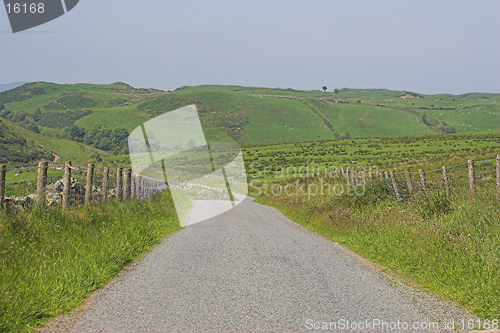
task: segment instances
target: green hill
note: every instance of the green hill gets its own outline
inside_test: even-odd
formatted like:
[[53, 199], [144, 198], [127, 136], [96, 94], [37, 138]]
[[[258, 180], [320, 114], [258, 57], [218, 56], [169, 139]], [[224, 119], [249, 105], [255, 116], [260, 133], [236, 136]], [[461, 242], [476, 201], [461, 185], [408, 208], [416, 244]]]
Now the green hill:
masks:
[[[365, 138], [460, 133], [493, 132], [500, 130], [500, 94], [472, 93], [460, 95], [425, 95], [412, 92], [377, 89], [342, 89], [331, 92], [232, 86], [210, 86], [181, 87], [172, 92], [149, 89], [136, 89], [124, 83], [117, 83], [106, 85], [84, 84], [62, 85], [37, 81], [0, 93], [0, 117], [49, 137], [67, 138], [118, 154], [126, 153], [126, 134], [145, 121], [168, 111], [191, 104], [196, 104], [208, 141], [235, 141], [241, 144], [267, 144], [349, 138]], [[105, 128], [95, 129], [100, 125], [106, 125]]]
[[33, 162], [45, 159], [52, 161], [63, 161], [67, 160], [78, 161], [85, 161], [91, 158], [104, 157], [108, 154], [103, 151], [69, 140], [38, 134], [17, 125], [5, 119], [0, 119], [0, 164], [18, 165], [32, 165]]
[[51, 152], [39, 144], [28, 144], [28, 142], [20, 132], [19, 134], [19, 126], [8, 124], [8, 121], [0, 119], [0, 164], [7, 163], [25, 163], [45, 158], [46, 159], [52, 159], [53, 157]]

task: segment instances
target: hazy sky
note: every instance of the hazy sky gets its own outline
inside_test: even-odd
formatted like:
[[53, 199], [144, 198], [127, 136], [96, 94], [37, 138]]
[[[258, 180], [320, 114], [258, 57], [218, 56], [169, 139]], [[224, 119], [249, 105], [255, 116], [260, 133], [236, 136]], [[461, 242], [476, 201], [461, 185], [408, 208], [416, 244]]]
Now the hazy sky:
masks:
[[80, 0], [79, 4], [67, 14], [51, 22], [24, 32], [12, 34], [5, 9], [0, 8], [0, 84], [21, 81], [46, 81], [60, 83], [109, 83], [122, 81], [137, 87], [148, 87], [171, 90], [183, 85], [220, 84], [307, 89], [319, 89], [325, 84], [331, 92], [334, 88], [384, 88], [429, 93], [500, 92], [500, 1], [402, 0], [387, 1], [247, 0], [213, 1], [168, 0]]

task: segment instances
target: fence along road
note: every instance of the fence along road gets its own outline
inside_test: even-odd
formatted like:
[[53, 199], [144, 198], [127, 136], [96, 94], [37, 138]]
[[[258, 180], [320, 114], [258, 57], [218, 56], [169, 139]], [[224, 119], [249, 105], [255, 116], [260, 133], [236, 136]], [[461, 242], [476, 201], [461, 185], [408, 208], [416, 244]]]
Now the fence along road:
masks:
[[[425, 315], [411, 300], [409, 294], [402, 293], [368, 265], [340, 246], [296, 224], [273, 208], [260, 205], [247, 199], [234, 209], [211, 219], [195, 224], [169, 236], [146, 257], [95, 295], [85, 309], [68, 323], [57, 324], [72, 332], [275, 332], [285, 331], [294, 332], [309, 331], [306, 320], [331, 322], [343, 319], [361, 321], [377, 319], [389, 322], [429, 322], [439, 316], [439, 311], [426, 309], [434, 318]], [[446, 307], [442, 313], [451, 313]]]
[[370, 182], [376, 180], [385, 181], [387, 188], [392, 194], [394, 199], [398, 201], [416, 194], [418, 192], [425, 192], [429, 190], [442, 190], [448, 195], [452, 189], [468, 186], [473, 195], [476, 191], [476, 187], [492, 186], [496, 188], [497, 195], [500, 201], [500, 154], [497, 157], [478, 161], [469, 160], [466, 162], [451, 166], [443, 166], [440, 169], [425, 171], [421, 169], [417, 172], [412, 172], [408, 169], [403, 172], [382, 172], [375, 166], [376, 173], [373, 173], [372, 167], [362, 167], [357, 170], [347, 168], [344, 170], [336, 170], [332, 175], [337, 178], [345, 178], [348, 186], [355, 187], [362, 185], [365, 186]]
[[[49, 165], [47, 161], [40, 161], [38, 167], [8, 168], [4, 165], [0, 165], [0, 215], [7, 204], [19, 208], [29, 208], [37, 204], [57, 205], [66, 208], [83, 204], [88, 205], [100, 202], [106, 202], [111, 199], [119, 201], [133, 199], [149, 199], [166, 188], [165, 181], [151, 178], [131, 173], [131, 169], [100, 167], [96, 167], [91, 162], [88, 166], [74, 165], [69, 160], [63, 165]], [[18, 180], [14, 178], [24, 172], [33, 170], [37, 173], [36, 178]], [[18, 173], [7, 178], [7, 171]]]
[[[7, 169], [6, 165], [0, 165], [0, 215], [7, 204], [25, 208], [32, 206], [34, 202], [60, 205], [65, 208], [72, 204], [91, 204], [99, 201], [106, 202], [111, 196], [117, 200], [138, 199], [148, 199], [166, 188], [164, 181], [130, 173], [130, 169], [115, 169], [95, 167], [92, 163], [87, 166], [74, 165], [69, 161], [62, 165], [50, 165], [45, 161], [41, 161], [37, 167], [28, 167]], [[478, 161], [469, 160], [468, 162], [429, 171], [412, 172], [408, 170], [404, 172], [380, 172], [376, 167], [376, 174], [372, 173], [372, 168], [338, 170], [330, 175], [339, 178], [346, 178], [348, 185], [355, 187], [359, 185], [364, 185], [377, 179], [385, 180], [388, 189], [392, 192], [394, 199], [399, 201], [420, 191], [426, 191], [430, 189], [438, 189], [445, 190], [448, 196], [450, 190], [468, 184], [471, 192], [475, 192], [477, 186], [495, 186], [500, 200], [500, 155], [494, 158]], [[7, 171], [18, 171], [17, 177], [22, 171], [37, 170], [37, 178], [18, 181], [6, 176]], [[45, 197], [49, 192], [50, 198]]]
[[[130, 169], [115, 169], [95, 167], [92, 163], [87, 166], [74, 165], [69, 161], [59, 166], [50, 165], [45, 161], [41, 161], [37, 167], [17, 168], [7, 169], [6, 165], [0, 165], [0, 215], [5, 207], [7, 201], [12, 205], [26, 208], [32, 206], [34, 202], [60, 205], [65, 208], [72, 204], [84, 203], [88, 205], [99, 201], [106, 202], [111, 196], [120, 201], [134, 198], [139, 199], [149, 199], [166, 188], [164, 181], [130, 173]], [[395, 199], [399, 201], [420, 191], [426, 191], [430, 189], [438, 189], [445, 190], [448, 195], [451, 188], [456, 188], [467, 184], [473, 194], [476, 190], [476, 186], [495, 186], [500, 200], [500, 155], [494, 158], [478, 161], [471, 160], [467, 162], [435, 170], [414, 172], [379, 172], [378, 167], [376, 175], [372, 173], [372, 169], [366, 167], [361, 171], [348, 169], [335, 171], [335, 178], [347, 178], [347, 184], [354, 187], [364, 185], [377, 179], [385, 180], [388, 188], [392, 192]], [[18, 181], [11, 179], [7, 181], [6, 172], [13, 171], [20, 172], [37, 169], [37, 178]], [[46, 200], [46, 194], [50, 190], [51, 197]], [[55, 172], [49, 176], [48, 170]]]

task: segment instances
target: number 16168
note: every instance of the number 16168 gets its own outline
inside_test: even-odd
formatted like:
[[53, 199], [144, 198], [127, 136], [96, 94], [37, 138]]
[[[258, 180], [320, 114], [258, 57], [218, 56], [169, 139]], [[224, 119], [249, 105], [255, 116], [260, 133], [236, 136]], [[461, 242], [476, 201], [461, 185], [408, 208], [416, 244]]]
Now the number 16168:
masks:
[[15, 14], [23, 13], [24, 14], [30, 13], [33, 14], [40, 14], [44, 13], [45, 8], [44, 7], [44, 3], [24, 3], [22, 4], [18, 3], [14, 3], [12, 6], [11, 3], [7, 3], [9, 4], [6, 4], [8, 14], [14, 13]]

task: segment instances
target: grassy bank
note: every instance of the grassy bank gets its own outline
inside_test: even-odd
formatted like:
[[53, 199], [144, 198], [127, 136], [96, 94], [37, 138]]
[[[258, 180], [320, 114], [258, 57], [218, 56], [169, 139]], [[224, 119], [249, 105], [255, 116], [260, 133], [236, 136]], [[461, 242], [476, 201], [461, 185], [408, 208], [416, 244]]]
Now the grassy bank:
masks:
[[[318, 185], [318, 180], [304, 178], [295, 183], [306, 192], [288, 190], [290, 194], [274, 192], [279, 195], [262, 194], [257, 198], [258, 202], [275, 207], [296, 222], [350, 248], [369, 260], [385, 266], [406, 277], [418, 285], [463, 305], [482, 318], [500, 319], [500, 224], [500, 205], [494, 187], [479, 187], [475, 196], [465, 188], [454, 188], [448, 197], [440, 190], [419, 193], [401, 203], [394, 201], [384, 182], [377, 181], [369, 185], [363, 195], [319, 196], [306, 196], [308, 186]], [[279, 183], [282, 187], [287, 183]]]
[[19, 332], [32, 331], [34, 327], [46, 323], [49, 319], [64, 313], [82, 304], [83, 299], [93, 291], [103, 286], [126, 265], [144, 254], [168, 234], [180, 229], [176, 213], [169, 193], [165, 192], [148, 201], [111, 202], [104, 205], [76, 208], [66, 211], [55, 208], [42, 208], [1, 215], [0, 223], [0, 332]]

